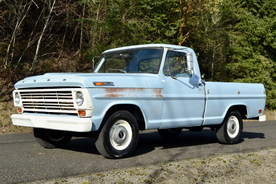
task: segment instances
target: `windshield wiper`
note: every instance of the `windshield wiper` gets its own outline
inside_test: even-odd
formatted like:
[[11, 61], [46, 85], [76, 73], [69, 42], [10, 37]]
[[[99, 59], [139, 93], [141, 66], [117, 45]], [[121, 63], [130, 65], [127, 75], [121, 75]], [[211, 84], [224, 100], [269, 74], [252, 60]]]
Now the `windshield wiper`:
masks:
[[115, 72], [128, 73], [126, 71], [119, 69], [109, 69], [108, 72], [111, 71]]

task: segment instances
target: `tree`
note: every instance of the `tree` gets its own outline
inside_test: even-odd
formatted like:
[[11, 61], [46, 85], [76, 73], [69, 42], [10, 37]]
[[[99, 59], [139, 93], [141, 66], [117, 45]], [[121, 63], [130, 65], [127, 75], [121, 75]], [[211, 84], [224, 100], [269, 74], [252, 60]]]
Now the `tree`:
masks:
[[224, 23], [229, 29], [228, 36], [229, 34], [228, 51], [227, 55], [229, 62], [226, 66], [226, 69], [229, 75], [229, 81], [241, 82], [264, 83], [267, 93], [267, 107], [271, 109], [276, 109], [276, 84], [275, 86], [276, 77], [275, 73], [276, 67], [275, 58], [276, 60], [276, 44], [275, 40], [276, 36], [276, 22], [275, 18], [276, 14], [276, 1], [270, 0], [255, 1], [255, 0], [231, 0], [227, 1], [224, 1], [223, 9], [224, 13], [223, 18], [225, 22]]
[[20, 79], [29, 75], [42, 74], [46, 72], [91, 72], [91, 58], [101, 54], [104, 50], [121, 46], [150, 43], [165, 43], [188, 46], [194, 49], [198, 57], [201, 72], [206, 80], [245, 82], [259, 82], [265, 85], [267, 92], [267, 107], [272, 109], [276, 108], [275, 64], [276, 54], [276, 18], [276, 2], [272, 0], [161, 0], [157, 1], [147, 0], [82, 0], [78, 1], [70, 0], [59, 1], [53, 0], [1, 0], [0, 5], [0, 58], [3, 64], [0, 70], [0, 76], [1, 84], [10, 86]]

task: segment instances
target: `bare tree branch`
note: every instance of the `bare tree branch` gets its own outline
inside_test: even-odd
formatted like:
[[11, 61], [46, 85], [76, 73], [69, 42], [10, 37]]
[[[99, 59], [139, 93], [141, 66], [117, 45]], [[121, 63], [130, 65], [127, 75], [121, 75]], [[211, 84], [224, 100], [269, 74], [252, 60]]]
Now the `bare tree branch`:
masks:
[[16, 67], [15, 66], [14, 71], [18, 66], [20, 62], [25, 54], [26, 50], [33, 44], [36, 39], [37, 38], [33, 38], [33, 41], [32, 38], [34, 33], [37, 25], [40, 19], [42, 14], [43, 14], [44, 10], [44, 5], [43, 8], [35, 24], [31, 33], [28, 41], [27, 46], [26, 46], [24, 51], [18, 60]]
[[[27, 4], [23, 6], [23, 8], [22, 10], [20, 5], [18, 5], [18, 9], [19, 8], [17, 15], [17, 19], [15, 27], [7, 49], [5, 58], [3, 64], [4, 64], [4, 68], [5, 70], [7, 66], [10, 53], [11, 45], [13, 49], [13, 50], [11, 54], [11, 60], [13, 60], [14, 51], [14, 47], [17, 34], [17, 32], [19, 28], [26, 16], [32, 4], [32, 3], [28, 2], [30, 3], [26, 3]], [[26, 11], [25, 9], [27, 5], [28, 4], [30, 5], [28, 7]], [[25, 11], [25, 13], [22, 17], [22, 15]]]
[[50, 21], [51, 14], [53, 10], [56, 0], [54, 0], [51, 6], [49, 2], [49, 13], [46, 20], [41, 34], [38, 41], [36, 50], [32, 65], [32, 67], [30, 69], [31, 72], [33, 72], [35, 65], [37, 62], [37, 58], [40, 46], [42, 39], [43, 36], [46, 29], [48, 25], [49, 19]]
[[32, 0], [31, 0], [35, 5], [37, 8], [38, 10], [39, 8], [39, 6]]
[[[83, 20], [81, 20], [81, 28], [80, 41], [80, 48], [79, 48], [81, 52], [82, 47], [83, 32]], [[85, 5], [83, 5], [83, 13], [82, 11], [81, 19], [83, 19], [85, 12]], [[81, 57], [81, 53], [80, 51], [79, 53], [79, 57]]]
[[67, 1], [66, 2], [66, 24], [64, 34], [62, 41], [60, 53], [59, 52], [58, 60], [60, 58], [63, 51], [65, 40], [67, 32], [69, 20], [69, 9]]

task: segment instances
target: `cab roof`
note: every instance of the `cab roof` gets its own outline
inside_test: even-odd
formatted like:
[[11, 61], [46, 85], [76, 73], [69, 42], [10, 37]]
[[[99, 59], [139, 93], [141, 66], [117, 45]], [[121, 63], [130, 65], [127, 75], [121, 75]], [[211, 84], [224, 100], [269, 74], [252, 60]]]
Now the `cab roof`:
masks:
[[166, 48], [174, 50], [179, 50], [188, 49], [188, 47], [181, 46], [169, 44], [144, 44], [140, 45], [135, 45], [120, 47], [112, 49], [107, 50], [102, 53], [104, 54], [108, 52], [112, 52], [116, 51], [129, 49], [142, 48]]

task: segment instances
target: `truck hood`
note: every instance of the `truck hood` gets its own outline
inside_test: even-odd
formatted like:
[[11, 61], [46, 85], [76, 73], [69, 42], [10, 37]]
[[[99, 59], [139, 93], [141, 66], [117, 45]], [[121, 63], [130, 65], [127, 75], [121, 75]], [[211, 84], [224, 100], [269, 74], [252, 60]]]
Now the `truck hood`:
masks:
[[[19, 81], [15, 85], [15, 89], [39, 88], [61, 87], [62, 88], [68, 87], [70, 88], [74, 87], [89, 88], [98, 87], [94, 85], [94, 82], [113, 82], [115, 88], [162, 88], [162, 83], [158, 75], [148, 74], [123, 74], [118, 73], [114, 74], [100, 73], [89, 73], [85, 74], [79, 73], [45, 73], [47, 74], [29, 77]], [[107, 86], [110, 87], [112, 86]]]

